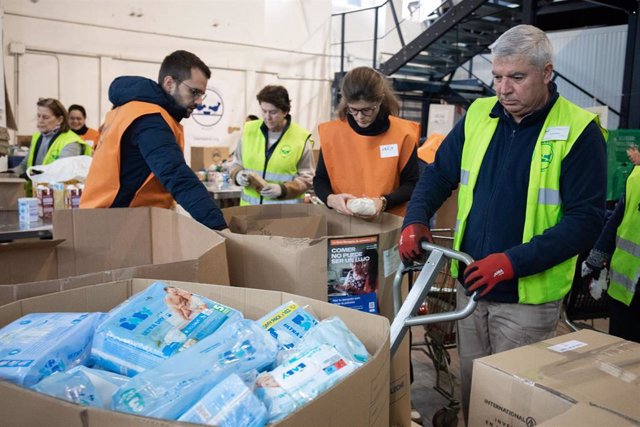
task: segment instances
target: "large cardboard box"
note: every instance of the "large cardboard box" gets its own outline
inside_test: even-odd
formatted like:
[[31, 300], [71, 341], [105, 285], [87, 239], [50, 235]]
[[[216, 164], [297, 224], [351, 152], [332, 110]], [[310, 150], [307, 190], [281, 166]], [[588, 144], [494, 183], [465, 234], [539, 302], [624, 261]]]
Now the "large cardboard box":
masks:
[[[368, 362], [342, 381], [281, 422], [274, 424], [280, 427], [353, 426], [387, 426], [389, 410], [389, 323], [385, 318], [348, 309], [304, 297], [279, 292], [181, 282], [167, 282], [171, 285], [183, 288], [240, 310], [250, 319], [257, 319], [279, 305], [292, 300], [309, 308], [320, 319], [338, 315], [359, 338], [372, 356]], [[3, 427], [33, 426], [89, 427], [174, 426], [188, 424], [143, 417], [79, 406], [0, 381], [0, 411]], [[26, 314], [36, 312], [81, 312], [108, 311], [135, 293], [149, 286], [154, 280], [133, 279], [81, 288], [18, 301], [0, 308], [0, 327]]]
[[112, 280], [135, 277], [151, 277], [172, 280], [187, 280], [225, 285], [229, 284], [225, 242], [220, 235], [192, 219], [169, 210], [157, 208], [136, 208], [132, 209], [78, 209], [55, 211], [53, 221], [53, 240], [18, 241], [0, 246], [0, 305], [21, 298]]
[[25, 197], [25, 180], [20, 178], [0, 178], [0, 211], [13, 211], [18, 209], [17, 202], [18, 198]]
[[[279, 205], [246, 206], [227, 208], [223, 212], [228, 223], [234, 218], [249, 217], [253, 219], [293, 219], [306, 218], [312, 223], [319, 215], [326, 218], [326, 235], [321, 237], [311, 236], [294, 238], [277, 236], [249, 235], [226, 232], [221, 233], [226, 238], [231, 286], [236, 286], [288, 292], [324, 301], [328, 301], [328, 263], [329, 237], [351, 237], [378, 236], [378, 268], [379, 288], [377, 297], [380, 313], [391, 321], [394, 316], [393, 310], [392, 287], [394, 276], [400, 263], [397, 247], [403, 218], [390, 214], [383, 214], [377, 221], [369, 222], [358, 218], [344, 216], [323, 206], [310, 204]], [[408, 335], [391, 361], [391, 425], [410, 426], [410, 414], [409, 341]]]
[[450, 132], [461, 117], [463, 113], [463, 109], [459, 106], [451, 104], [430, 104], [426, 135], [428, 136], [434, 133], [438, 133], [446, 135]]
[[208, 169], [213, 164], [219, 165], [220, 164], [229, 157], [229, 151], [228, 147], [197, 147], [193, 146], [191, 149], [191, 170], [198, 171], [202, 169]]
[[[626, 423], [640, 424], [640, 344], [590, 330], [583, 330], [480, 359], [474, 360], [469, 426], [503, 425], [528, 427], [537, 424], [565, 426], [578, 423], [575, 419], [603, 419], [612, 420], [627, 419]], [[625, 425], [616, 423], [589, 422], [589, 425]], [[591, 411], [588, 407], [597, 408], [603, 412]]]

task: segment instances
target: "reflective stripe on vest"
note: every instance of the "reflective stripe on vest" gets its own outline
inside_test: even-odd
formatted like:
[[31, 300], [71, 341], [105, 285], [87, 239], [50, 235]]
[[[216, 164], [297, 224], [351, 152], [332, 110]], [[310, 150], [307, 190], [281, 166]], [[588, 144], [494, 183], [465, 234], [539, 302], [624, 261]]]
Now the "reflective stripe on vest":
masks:
[[624, 215], [621, 223], [617, 230], [616, 247], [611, 262], [610, 282], [608, 292], [611, 297], [629, 306], [634, 296], [640, 275], [640, 166], [635, 166], [627, 179]]
[[[160, 114], [172, 131], [181, 150], [184, 150], [184, 139], [182, 127], [166, 110], [155, 104], [137, 101], [131, 101], [108, 112], [104, 124], [101, 128], [99, 145], [101, 149], [97, 149], [85, 183], [85, 187], [80, 202], [80, 208], [109, 208], [113, 203], [120, 189], [120, 160], [121, 140], [125, 132], [134, 120], [142, 116], [152, 114]], [[134, 196], [129, 206], [134, 207], [152, 206], [166, 208], [171, 208], [173, 204], [173, 197], [162, 185], [152, 172], [150, 173]]]
[[[92, 148], [80, 137], [74, 132], [70, 130], [69, 131], [58, 134], [49, 147], [42, 162], [42, 165], [47, 165], [58, 159], [64, 147], [72, 143], [79, 143], [84, 149], [84, 153], [81, 154], [92, 155]], [[28, 153], [27, 168], [32, 166], [37, 153], [35, 154], [37, 142], [41, 135], [41, 132], [35, 132], [32, 137], [29, 154]]]
[[[379, 135], [371, 136], [360, 135], [353, 131], [346, 119], [321, 123], [318, 128], [321, 145], [321, 151], [333, 194], [348, 193], [360, 197], [378, 197], [392, 193], [400, 187], [400, 174], [407, 164], [418, 144], [420, 133], [420, 124], [393, 116], [389, 116], [390, 126], [387, 131]], [[386, 211], [401, 216], [405, 215], [407, 202]], [[383, 155], [384, 149], [389, 149], [388, 154]]]
[[[522, 242], [527, 243], [535, 236], [556, 225], [562, 217], [562, 207], [559, 189], [560, 181], [561, 163], [585, 128], [592, 121], [599, 123], [596, 115], [579, 108], [560, 96], [547, 115], [533, 152], [529, 177], [524, 228]], [[454, 249], [460, 250], [466, 226], [466, 222], [473, 203], [473, 194], [484, 156], [490, 144], [500, 119], [489, 116], [497, 101], [496, 97], [477, 99], [470, 107], [465, 118], [465, 135], [473, 135], [473, 139], [465, 139], [461, 163], [460, 189], [458, 195], [458, 213], [454, 238]], [[518, 279], [518, 296], [520, 304], [540, 304], [558, 300], [566, 294], [571, 286], [577, 260], [576, 256], [540, 273]], [[569, 128], [567, 140], [543, 140], [547, 129], [560, 126]], [[451, 273], [458, 276], [458, 262], [452, 262]]]
[[[263, 120], [255, 120], [244, 123], [242, 139], [242, 161], [244, 168], [264, 178], [267, 182], [279, 184], [291, 181], [296, 177], [298, 170], [297, 166], [303, 154], [306, 142], [310, 135], [308, 131], [292, 121], [282, 135], [266, 165], [266, 140], [261, 128]], [[303, 200], [304, 194], [300, 195], [297, 199], [290, 200], [270, 199], [263, 197], [254, 189], [248, 186], [243, 189], [240, 205], [297, 203]]]

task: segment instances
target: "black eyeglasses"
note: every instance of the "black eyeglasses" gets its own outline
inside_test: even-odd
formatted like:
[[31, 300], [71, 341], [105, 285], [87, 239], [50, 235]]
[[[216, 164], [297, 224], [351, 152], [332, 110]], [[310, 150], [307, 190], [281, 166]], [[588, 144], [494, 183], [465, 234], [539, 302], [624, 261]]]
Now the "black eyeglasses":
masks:
[[173, 76], [171, 77], [180, 84], [183, 84], [188, 87], [191, 94], [194, 100], [200, 99], [203, 100], [207, 97], [207, 93], [200, 90], [196, 88], [194, 88], [183, 81]]
[[374, 112], [378, 109], [379, 105], [378, 103], [377, 105], [367, 108], [358, 109], [347, 106], [347, 112], [353, 116], [355, 117], [359, 114], [361, 114], [366, 117], [372, 116]]

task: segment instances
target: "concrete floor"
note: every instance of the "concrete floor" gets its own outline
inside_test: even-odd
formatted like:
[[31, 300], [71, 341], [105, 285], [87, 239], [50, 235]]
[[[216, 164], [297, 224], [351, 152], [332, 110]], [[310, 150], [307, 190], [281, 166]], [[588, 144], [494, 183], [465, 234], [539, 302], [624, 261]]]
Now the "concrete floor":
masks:
[[[450, 401], [434, 389], [436, 382], [436, 370], [432, 361], [424, 351], [425, 346], [420, 344], [424, 342], [424, 327], [413, 327], [412, 332], [412, 360], [414, 372], [414, 381], [412, 385], [412, 397], [413, 407], [422, 414], [422, 425], [426, 427], [431, 426], [433, 417], [436, 412], [448, 406]], [[447, 350], [450, 357], [449, 370], [453, 377], [453, 398], [459, 401], [460, 397], [459, 368], [459, 363], [457, 349], [453, 347]], [[608, 328], [608, 321], [604, 319], [598, 319], [592, 325], [595, 329], [606, 332]], [[562, 320], [558, 325], [556, 336], [567, 334], [572, 331]], [[450, 389], [450, 383], [444, 373], [441, 377], [441, 388]], [[464, 423], [461, 410], [458, 414], [457, 427], [464, 427]], [[450, 427], [456, 427], [455, 423]]]

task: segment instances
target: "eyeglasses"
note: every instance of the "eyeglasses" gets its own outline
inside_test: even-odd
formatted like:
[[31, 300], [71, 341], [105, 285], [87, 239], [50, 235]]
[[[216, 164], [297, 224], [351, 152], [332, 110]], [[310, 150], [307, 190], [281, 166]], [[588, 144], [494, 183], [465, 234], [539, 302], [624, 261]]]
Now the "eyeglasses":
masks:
[[347, 105], [347, 109], [348, 113], [355, 117], [360, 113], [361, 114], [366, 117], [372, 116], [374, 112], [379, 108], [379, 104], [372, 107], [359, 109], [353, 108]]
[[183, 84], [188, 87], [191, 94], [194, 100], [200, 99], [203, 100], [207, 97], [207, 93], [200, 90], [196, 88], [194, 88], [183, 81], [177, 78], [172, 76], [172, 78], [180, 84]]

